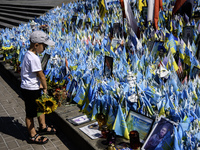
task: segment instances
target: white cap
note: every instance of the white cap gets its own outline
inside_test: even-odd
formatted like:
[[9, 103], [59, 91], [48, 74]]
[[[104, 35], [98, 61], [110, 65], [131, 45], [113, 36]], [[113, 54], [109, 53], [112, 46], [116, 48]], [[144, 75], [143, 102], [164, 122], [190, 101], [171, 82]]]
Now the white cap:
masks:
[[39, 30], [32, 32], [30, 36], [30, 41], [33, 43], [43, 43], [47, 45], [51, 46], [55, 45], [55, 42], [49, 39], [48, 35], [44, 32], [40, 30]]

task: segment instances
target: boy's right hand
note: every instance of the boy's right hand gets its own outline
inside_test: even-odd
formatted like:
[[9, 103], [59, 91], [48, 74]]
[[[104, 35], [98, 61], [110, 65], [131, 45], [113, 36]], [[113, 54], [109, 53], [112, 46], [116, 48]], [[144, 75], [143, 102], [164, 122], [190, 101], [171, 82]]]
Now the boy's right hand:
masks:
[[47, 94], [47, 89], [43, 89], [43, 93], [46, 94]]

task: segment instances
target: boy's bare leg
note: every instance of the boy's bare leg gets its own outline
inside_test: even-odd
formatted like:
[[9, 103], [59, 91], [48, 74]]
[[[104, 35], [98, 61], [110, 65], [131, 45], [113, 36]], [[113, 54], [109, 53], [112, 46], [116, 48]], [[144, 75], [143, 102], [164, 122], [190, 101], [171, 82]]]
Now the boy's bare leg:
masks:
[[[39, 125], [40, 129], [42, 129], [46, 128], [45, 115], [46, 114], [41, 114], [38, 118]], [[51, 128], [49, 127], [48, 126], [47, 131], [51, 131]], [[57, 131], [55, 129], [52, 130]]]
[[42, 129], [46, 128], [45, 118], [45, 114], [41, 114], [38, 118], [39, 125], [40, 129]]
[[26, 117], [25, 121], [26, 119], [26, 125], [30, 136], [32, 137], [36, 135], [36, 131], [34, 127], [34, 122], [33, 118], [30, 118]]
[[[34, 122], [33, 118], [30, 118], [26, 117], [25, 121], [26, 119], [26, 124], [29, 134], [29, 136], [33, 137], [37, 134], [35, 129], [34, 126]], [[41, 136], [38, 136], [35, 140], [37, 141]], [[45, 139], [43, 141], [49, 140], [47, 138], [43, 138]]]

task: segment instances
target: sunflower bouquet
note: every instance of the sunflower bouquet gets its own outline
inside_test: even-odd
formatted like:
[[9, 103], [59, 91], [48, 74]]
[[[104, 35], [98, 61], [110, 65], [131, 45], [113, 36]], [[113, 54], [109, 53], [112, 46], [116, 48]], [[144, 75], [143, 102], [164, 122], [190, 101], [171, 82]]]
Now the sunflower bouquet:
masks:
[[45, 94], [40, 97], [41, 98], [36, 99], [36, 102], [38, 106], [37, 111], [45, 114], [49, 114], [56, 110], [58, 106], [57, 101], [52, 97]]

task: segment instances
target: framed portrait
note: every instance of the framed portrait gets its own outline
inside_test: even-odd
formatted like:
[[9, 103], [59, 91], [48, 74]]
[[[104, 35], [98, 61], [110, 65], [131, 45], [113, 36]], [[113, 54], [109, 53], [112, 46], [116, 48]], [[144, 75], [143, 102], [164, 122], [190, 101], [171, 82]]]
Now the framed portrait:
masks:
[[192, 44], [194, 35], [193, 30], [194, 32], [194, 26], [186, 26], [184, 27], [183, 28], [183, 39], [185, 43], [188, 43], [189, 40], [190, 44]]
[[107, 56], [105, 56], [104, 63], [104, 75], [108, 78], [110, 78], [112, 76], [113, 66], [113, 57]]
[[177, 126], [178, 125], [174, 122], [166, 118], [162, 117], [161, 116], [158, 120], [158, 122], [153, 128], [147, 139], [143, 145], [141, 149], [143, 150], [147, 150], [152, 149], [159, 148], [159, 150], [169, 150], [173, 149], [173, 143], [174, 139], [172, 138], [173, 130], [173, 126]]
[[144, 143], [144, 142], [147, 138], [147, 137], [151, 130], [154, 120], [154, 119], [151, 118], [141, 114], [134, 111], [130, 110], [126, 118], [127, 127], [129, 132], [133, 130], [134, 130], [138, 131], [141, 144], [142, 143]]
[[50, 57], [50, 55], [46, 53], [45, 53], [43, 57], [41, 63], [43, 72], [45, 70], [46, 70], [47, 63]]

